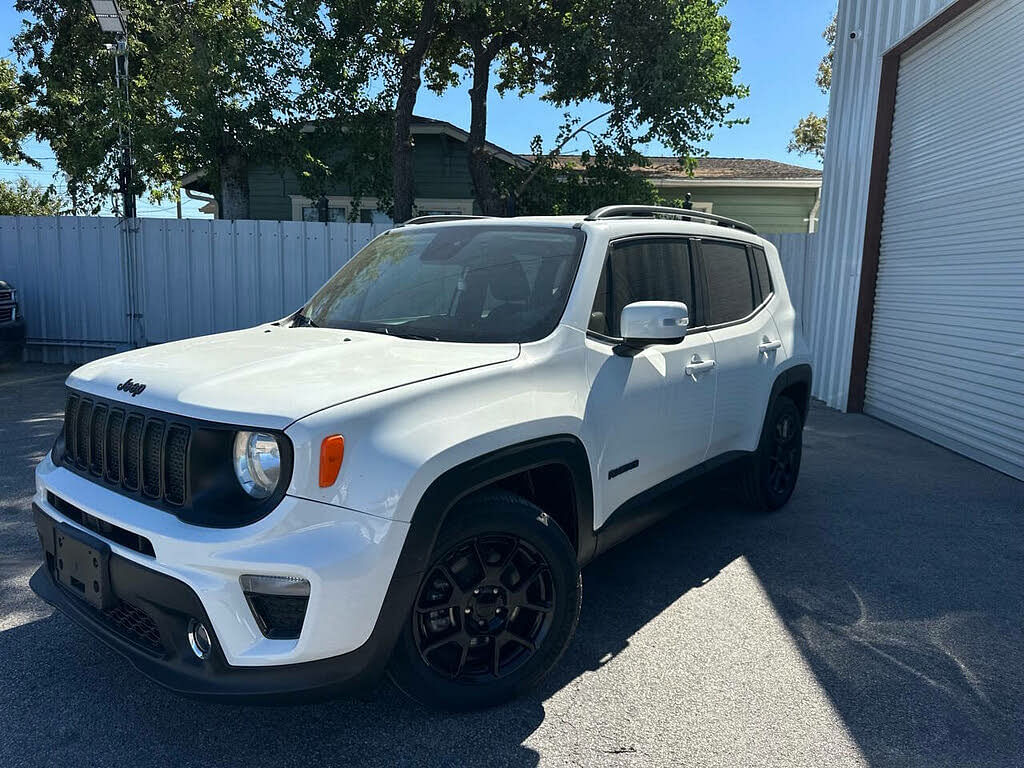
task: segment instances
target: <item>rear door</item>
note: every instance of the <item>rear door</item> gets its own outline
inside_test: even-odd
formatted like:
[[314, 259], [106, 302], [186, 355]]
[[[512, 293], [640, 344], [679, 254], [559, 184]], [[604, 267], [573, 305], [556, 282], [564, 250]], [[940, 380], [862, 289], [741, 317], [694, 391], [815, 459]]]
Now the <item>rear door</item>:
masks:
[[[620, 240], [612, 243], [598, 291], [586, 342], [590, 392], [583, 421], [589, 444], [600, 446], [595, 481], [600, 497], [594, 524], [598, 525], [623, 502], [705, 460], [714, 413], [716, 369], [710, 364], [688, 376], [686, 369], [695, 360], [713, 363], [716, 347], [704, 325], [695, 298], [695, 261], [689, 241], [685, 238], [645, 237]], [[691, 329], [681, 344], [654, 344], [633, 355], [615, 354], [620, 343], [618, 319], [624, 305], [643, 300], [682, 301], [690, 309]]]
[[757, 446], [777, 363], [786, 355], [768, 306], [773, 294], [767, 267], [755, 259], [755, 250], [746, 244], [725, 240], [702, 239], [699, 243], [699, 260], [707, 305], [709, 332], [714, 342], [718, 378], [715, 416], [708, 456], [713, 457], [733, 451], [751, 451]]

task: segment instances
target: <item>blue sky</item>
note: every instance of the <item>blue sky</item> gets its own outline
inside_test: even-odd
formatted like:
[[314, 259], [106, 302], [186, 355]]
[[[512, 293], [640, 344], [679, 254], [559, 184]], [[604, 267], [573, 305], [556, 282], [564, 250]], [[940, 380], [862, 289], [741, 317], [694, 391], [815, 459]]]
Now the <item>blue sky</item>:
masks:
[[[811, 110], [823, 114], [827, 109], [827, 97], [819, 92], [814, 80], [817, 65], [826, 48], [821, 34], [834, 12], [837, 0], [730, 0], [724, 9], [732, 24], [730, 50], [741, 62], [740, 81], [751, 87], [750, 97], [738, 103], [734, 116], [749, 118], [750, 124], [720, 130], [703, 148], [714, 156], [766, 158], [808, 166], [821, 166], [813, 157], [787, 153], [786, 148], [794, 124]], [[513, 95], [502, 98], [493, 93], [489, 101], [488, 139], [514, 152], [528, 152], [533, 135], [541, 134], [549, 148], [562, 121], [562, 111], [531, 95], [521, 99]], [[424, 91], [418, 96], [417, 114], [447, 120], [468, 130], [469, 120], [468, 86], [463, 85], [439, 97]], [[43, 163], [42, 172], [26, 167], [0, 165], [0, 178], [11, 179], [24, 174], [36, 183], [51, 184], [56, 167], [48, 146], [30, 143], [27, 151]], [[8, 55], [9, 42], [20, 26], [20, 17], [11, 5], [0, 5], [0, 45]], [[139, 213], [145, 216], [175, 216], [174, 204], [156, 206], [140, 198]], [[599, 106], [583, 106], [577, 111], [585, 120], [602, 112]], [[566, 152], [588, 149], [588, 140], [583, 135], [566, 148]], [[643, 148], [649, 154], [668, 154], [664, 148], [656, 144]], [[197, 204], [185, 202], [185, 215], [196, 215]]]

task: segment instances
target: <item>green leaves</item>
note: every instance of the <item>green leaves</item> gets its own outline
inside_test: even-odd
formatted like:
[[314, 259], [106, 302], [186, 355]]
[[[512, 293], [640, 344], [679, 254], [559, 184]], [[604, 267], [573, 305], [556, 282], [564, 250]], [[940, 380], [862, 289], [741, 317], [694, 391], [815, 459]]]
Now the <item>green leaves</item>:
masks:
[[23, 177], [19, 177], [15, 182], [0, 180], [0, 216], [19, 215], [56, 215], [62, 213], [67, 204], [56, 192], [52, 186], [44, 187], [33, 184]]
[[[799, 121], [793, 132], [793, 137], [787, 147], [788, 151], [803, 154], [813, 154], [823, 160], [827, 130], [827, 118], [811, 112]], [[823, 93], [828, 93], [831, 85], [838, 22], [836, 14], [824, 31], [822, 35], [828, 45], [828, 49], [819, 64], [816, 82]]]
[[186, 172], [206, 171], [215, 191], [226, 155], [271, 156], [278, 150], [273, 132], [292, 114], [288, 67], [299, 54], [274, 29], [274, 9], [264, 0], [121, 0], [128, 19], [129, 101], [115, 88], [113, 58], [104, 46], [113, 41], [101, 32], [87, 2], [79, 0], [17, 0], [16, 9], [26, 18], [12, 45], [22, 65], [21, 83], [33, 106], [26, 111], [26, 127], [53, 147], [59, 168], [71, 178], [69, 184], [83, 202], [97, 202], [117, 190], [118, 124], [130, 127], [137, 170], [137, 195], [148, 188], [158, 196], [174, 190]]
[[827, 118], [811, 112], [809, 115], [801, 119], [793, 132], [793, 137], [788, 146], [788, 151], [803, 154], [814, 154], [820, 159], [824, 159], [824, 152], [827, 129]]
[[37, 167], [38, 163], [26, 155], [22, 150], [22, 144], [28, 133], [25, 116], [28, 105], [25, 92], [17, 81], [16, 72], [12, 64], [7, 59], [0, 59], [0, 160], [7, 163], [26, 162]]

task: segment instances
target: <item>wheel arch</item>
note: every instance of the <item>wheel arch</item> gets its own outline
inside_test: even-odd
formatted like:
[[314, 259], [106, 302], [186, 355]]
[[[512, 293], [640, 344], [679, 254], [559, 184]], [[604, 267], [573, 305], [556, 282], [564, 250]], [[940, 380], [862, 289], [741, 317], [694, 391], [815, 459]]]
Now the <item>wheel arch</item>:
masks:
[[439, 532], [449, 513], [459, 502], [477, 492], [528, 471], [554, 466], [563, 467], [571, 480], [572, 500], [571, 505], [574, 513], [575, 531], [569, 535], [581, 566], [592, 558], [596, 542], [593, 530], [593, 487], [588, 456], [583, 444], [576, 435], [560, 434], [535, 439], [504, 447], [472, 459], [445, 471], [430, 484], [417, 503], [395, 572], [396, 576], [422, 573], [427, 565]]
[[800, 411], [802, 423], [806, 423], [806, 418], [808, 414], [813, 376], [813, 371], [809, 364], [803, 363], [795, 365], [780, 372], [773, 384], [764, 418], [765, 424], [773, 405], [778, 397], [783, 395], [792, 398]]

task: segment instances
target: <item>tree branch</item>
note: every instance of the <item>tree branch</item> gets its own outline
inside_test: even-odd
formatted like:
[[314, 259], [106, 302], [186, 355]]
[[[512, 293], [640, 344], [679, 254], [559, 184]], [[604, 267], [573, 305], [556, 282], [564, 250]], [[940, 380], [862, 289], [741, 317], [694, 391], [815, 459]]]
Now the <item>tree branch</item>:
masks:
[[574, 138], [595, 122], [611, 114], [615, 110], [609, 109], [603, 113], [587, 121], [571, 133], [558, 145], [543, 158], [536, 159], [534, 167], [513, 194], [517, 199], [525, 190], [543, 167], [545, 163], [558, 155], [562, 149]]

